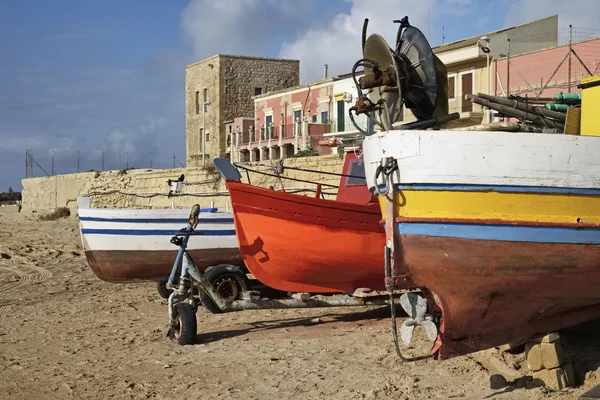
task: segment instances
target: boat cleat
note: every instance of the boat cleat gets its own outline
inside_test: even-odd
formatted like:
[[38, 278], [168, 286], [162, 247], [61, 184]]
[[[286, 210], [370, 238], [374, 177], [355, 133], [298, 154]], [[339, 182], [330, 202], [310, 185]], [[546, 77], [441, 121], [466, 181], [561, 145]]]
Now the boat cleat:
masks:
[[405, 320], [403, 322], [400, 329], [400, 334], [402, 341], [405, 346], [409, 345], [411, 341], [415, 326], [419, 325], [424, 328], [429, 340], [434, 341], [436, 338], [438, 333], [436, 324], [433, 321], [433, 316], [427, 313], [427, 303], [426, 299], [416, 293], [404, 293], [400, 298], [400, 304], [409, 317]]

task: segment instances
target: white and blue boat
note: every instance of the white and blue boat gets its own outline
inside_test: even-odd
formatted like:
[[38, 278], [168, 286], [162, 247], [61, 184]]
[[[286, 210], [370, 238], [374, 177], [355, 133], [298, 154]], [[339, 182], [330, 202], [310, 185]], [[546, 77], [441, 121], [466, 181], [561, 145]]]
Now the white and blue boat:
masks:
[[[79, 197], [78, 202], [79, 227], [84, 251], [88, 263], [93, 272], [101, 279], [108, 282], [121, 282], [160, 281], [168, 279], [179, 248], [169, 241], [176, 233], [186, 226], [189, 215], [189, 209], [127, 209], [91, 208], [89, 198]], [[216, 208], [201, 209], [199, 225], [188, 242], [187, 251], [202, 272], [210, 266], [228, 264], [245, 268], [239, 249], [231, 211], [221, 211]]]

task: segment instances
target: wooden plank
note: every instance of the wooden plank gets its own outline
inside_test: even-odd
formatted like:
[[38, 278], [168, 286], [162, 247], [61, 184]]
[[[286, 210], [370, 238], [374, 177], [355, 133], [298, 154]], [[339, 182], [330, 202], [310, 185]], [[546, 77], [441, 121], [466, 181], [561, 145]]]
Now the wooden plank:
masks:
[[580, 133], [581, 111], [581, 107], [570, 107], [567, 111], [567, 115], [564, 129], [564, 133], [566, 134], [579, 135]]
[[583, 394], [579, 397], [579, 400], [595, 400], [600, 399], [600, 385], [598, 385]]

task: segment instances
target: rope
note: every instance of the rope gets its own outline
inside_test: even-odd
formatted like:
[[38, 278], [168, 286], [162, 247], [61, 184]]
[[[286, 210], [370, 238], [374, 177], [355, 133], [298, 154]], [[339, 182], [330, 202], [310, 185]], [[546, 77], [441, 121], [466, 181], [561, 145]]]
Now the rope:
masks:
[[[289, 177], [285, 177], [281, 176], [281, 178], [299, 182], [313, 184], [318, 185], [335, 188], [339, 188], [339, 186], [335, 185], [328, 184], [298, 179]], [[241, 165], [236, 165], [236, 167], [238, 167], [250, 172], [256, 173], [262, 175], [274, 177], [278, 178], [278, 175], [272, 174], [251, 169]]]
[[[375, 174], [375, 186], [374, 190], [376, 194], [382, 196], [386, 196], [389, 192], [391, 184], [390, 177], [394, 171], [398, 170], [397, 160], [390, 158], [386, 158], [384, 162], [383, 160], [377, 168]], [[383, 183], [380, 185], [385, 187], [381, 190], [378, 183], [379, 175], [383, 175]]]
[[[80, 195], [82, 197], [86, 197], [108, 195], [115, 193], [130, 196], [141, 198], [153, 198], [159, 196], [169, 197], [169, 194], [161, 193], [149, 193], [141, 194], [123, 191], [117, 189], [101, 192], [92, 192]], [[172, 194], [170, 197], [201, 197], [224, 196], [230, 196], [228, 191], [223, 192], [201, 193], [181, 193], [174, 196]], [[309, 192], [312, 193], [316, 193], [316, 189], [306, 188], [295, 188], [286, 190], [286, 193], [290, 193], [292, 194]], [[321, 194], [329, 196], [335, 196], [337, 193], [321, 191]], [[75, 198], [67, 199], [66, 204], [78, 200]]]
[[[337, 176], [354, 178], [361, 179], [365, 179], [365, 176], [360, 176], [347, 174], [330, 172], [314, 170], [285, 166], [283, 165], [279, 166], [275, 165], [257, 164], [252, 165], [255, 166], [259, 166], [273, 168], [277, 168], [281, 167], [284, 171], [285, 169], [296, 170], [306, 172], [318, 173], [321, 174]], [[234, 163], [234, 165], [239, 167], [244, 168], [242, 164], [238, 163]]]

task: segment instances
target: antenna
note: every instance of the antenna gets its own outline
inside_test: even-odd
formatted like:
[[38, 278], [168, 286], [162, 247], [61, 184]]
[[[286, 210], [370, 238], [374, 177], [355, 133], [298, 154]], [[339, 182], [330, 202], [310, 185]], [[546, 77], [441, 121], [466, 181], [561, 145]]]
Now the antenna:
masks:
[[442, 44], [446, 43], [445, 42], [445, 27], [443, 25], [442, 29], [443, 31]]

